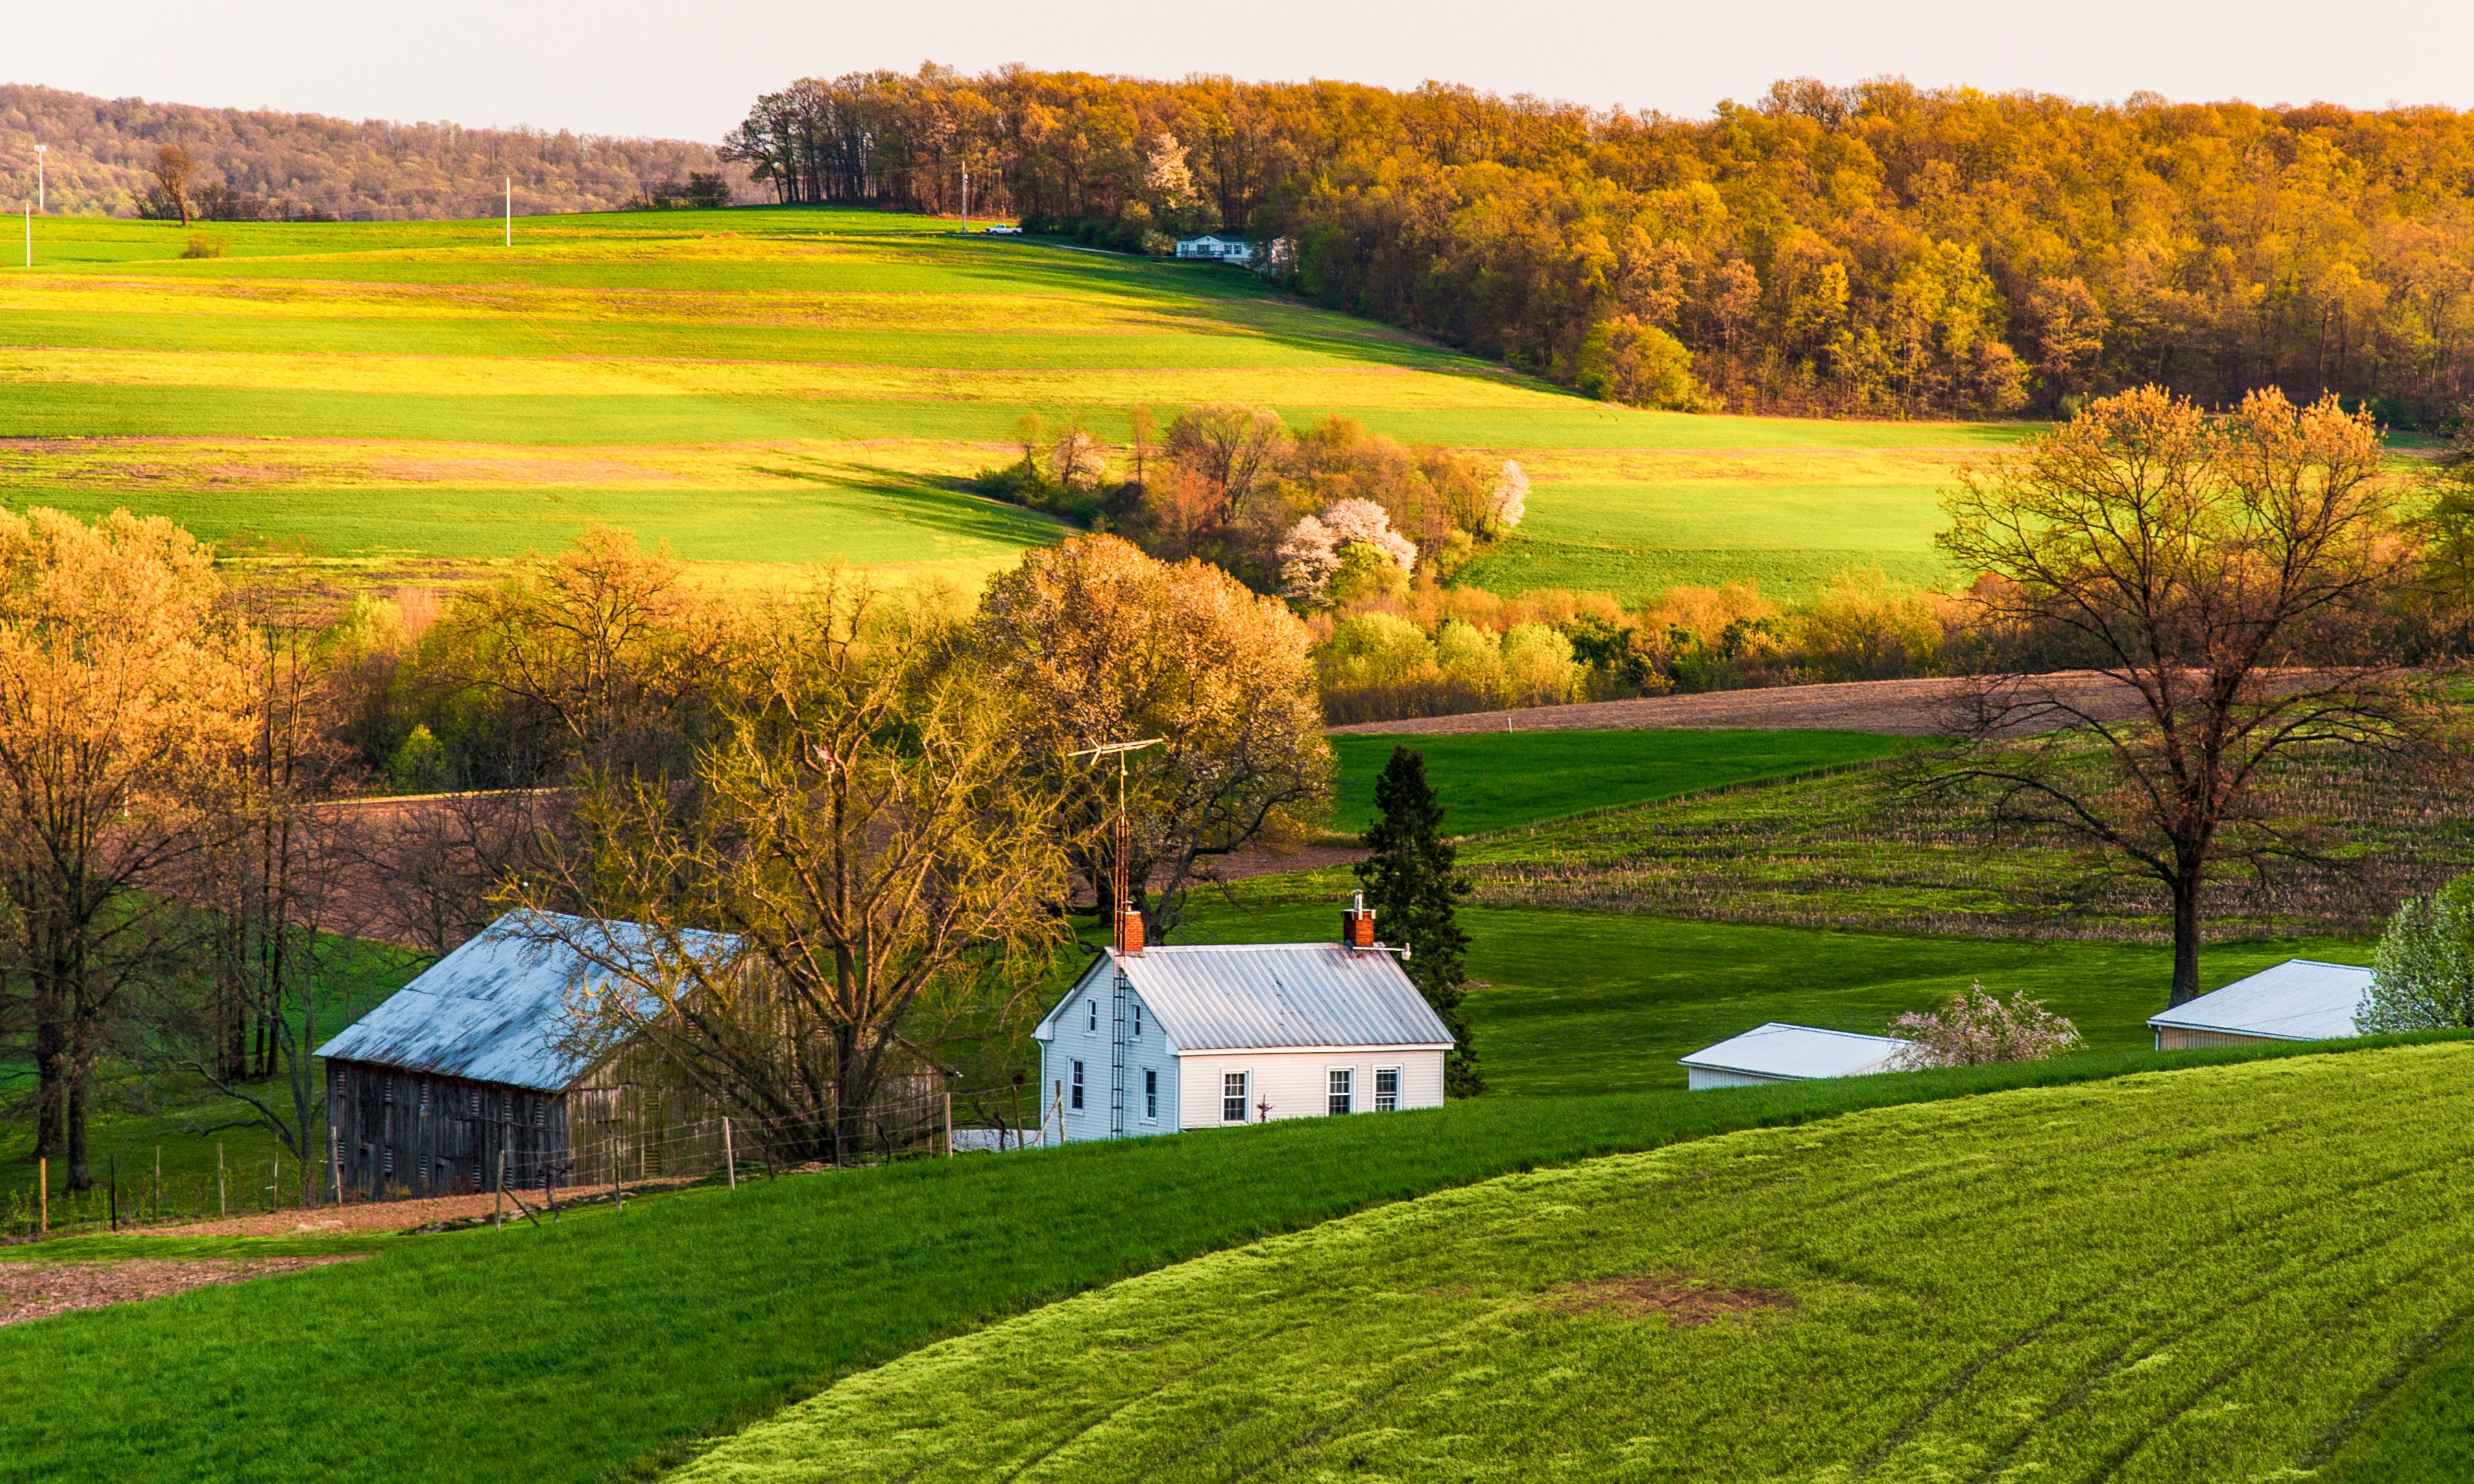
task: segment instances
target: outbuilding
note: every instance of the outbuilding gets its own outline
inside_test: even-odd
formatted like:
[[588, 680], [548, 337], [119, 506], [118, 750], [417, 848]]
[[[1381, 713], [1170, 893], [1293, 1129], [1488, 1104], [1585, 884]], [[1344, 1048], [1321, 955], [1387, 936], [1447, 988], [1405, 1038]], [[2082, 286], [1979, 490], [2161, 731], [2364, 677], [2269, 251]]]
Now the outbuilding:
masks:
[[1103, 951], [1032, 1033], [1041, 1050], [1042, 1142], [1128, 1137], [1298, 1117], [1346, 1115], [1441, 1106], [1451, 1035], [1398, 962], [1399, 952], [1373, 939], [1373, 912], [1359, 905], [1344, 912], [1342, 937], [1330, 942], [1143, 946], [1140, 916], [1120, 912], [1117, 945]]
[[2358, 1034], [2353, 1019], [2371, 984], [2371, 968], [2295, 959], [2238, 981], [2149, 1018], [2156, 1050], [2349, 1037]]
[[[507, 1184], [518, 1189], [658, 1176], [662, 1166], [719, 1162], [718, 1132], [708, 1138], [705, 1102], [684, 1087], [665, 1085], [650, 1058], [621, 1046], [592, 1057], [577, 1050], [572, 994], [595, 977], [570, 942], [585, 932], [603, 934], [620, 953], [641, 928], [624, 922], [595, 923], [546, 913], [516, 912], [500, 917], [317, 1051], [326, 1059], [329, 1121], [343, 1193], [359, 1201], [497, 1189], [502, 1156]], [[736, 946], [722, 935], [691, 934], [690, 943], [725, 960]]]
[[1910, 1042], [1899, 1038], [1831, 1031], [1782, 1023], [1768, 1023], [1678, 1059], [1687, 1070], [1687, 1086], [1691, 1091], [1862, 1075], [1896, 1070]]

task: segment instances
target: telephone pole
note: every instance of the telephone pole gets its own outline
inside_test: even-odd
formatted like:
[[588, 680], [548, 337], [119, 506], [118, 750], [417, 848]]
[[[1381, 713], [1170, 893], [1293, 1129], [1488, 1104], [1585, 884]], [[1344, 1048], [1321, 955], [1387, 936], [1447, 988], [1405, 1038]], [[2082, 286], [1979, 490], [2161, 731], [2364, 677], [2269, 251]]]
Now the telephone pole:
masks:
[[38, 188], [35, 209], [47, 212], [44, 194], [45, 186], [45, 161], [48, 146], [39, 144], [36, 148], [37, 155], [38, 174], [37, 182]]
[[512, 248], [512, 180], [510, 176], [505, 178], [504, 187], [505, 193], [505, 246]]

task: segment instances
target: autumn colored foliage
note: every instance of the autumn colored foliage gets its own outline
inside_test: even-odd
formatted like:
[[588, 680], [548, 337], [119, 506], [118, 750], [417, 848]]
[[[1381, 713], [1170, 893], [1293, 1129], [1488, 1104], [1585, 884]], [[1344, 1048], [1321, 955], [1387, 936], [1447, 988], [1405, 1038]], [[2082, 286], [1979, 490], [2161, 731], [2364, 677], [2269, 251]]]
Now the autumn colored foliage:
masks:
[[1415, 328], [1599, 395], [1645, 405], [1882, 414], [2067, 409], [2083, 397], [2152, 382], [2213, 404], [2271, 384], [2305, 401], [2323, 390], [2374, 402], [2388, 422], [2439, 418], [2467, 394], [2474, 349], [2474, 116], [2433, 107], [2359, 113], [2329, 105], [2172, 104], [2147, 93], [2112, 105], [1877, 81], [1843, 88], [1797, 79], [1696, 121], [1487, 94], [1433, 83], [1411, 93], [1336, 83], [1253, 85], [1202, 77], [1175, 83], [1013, 68], [976, 77], [932, 68], [804, 81], [761, 100], [726, 148], [784, 201], [877, 201], [953, 212], [967, 164], [974, 207], [1125, 248], [1156, 247], [1162, 233], [1219, 229], [1293, 243], [1286, 277], [1311, 298]]

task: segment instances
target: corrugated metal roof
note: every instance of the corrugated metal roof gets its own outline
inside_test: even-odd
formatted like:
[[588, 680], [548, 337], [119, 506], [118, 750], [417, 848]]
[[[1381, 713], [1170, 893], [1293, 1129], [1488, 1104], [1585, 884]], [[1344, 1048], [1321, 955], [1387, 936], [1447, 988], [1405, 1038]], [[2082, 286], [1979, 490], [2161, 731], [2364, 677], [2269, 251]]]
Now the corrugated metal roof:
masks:
[[1768, 1023], [1678, 1059], [1685, 1066], [1756, 1076], [1801, 1080], [1848, 1076], [1890, 1069], [1894, 1059], [1911, 1043], [1898, 1038], [1830, 1031], [1781, 1023]]
[[[495, 921], [318, 1050], [318, 1056], [543, 1090], [563, 1090], [586, 1068], [583, 1060], [562, 1045], [570, 1027], [569, 990], [593, 978], [591, 967], [561, 935], [616, 957], [654, 959], [654, 941], [641, 924], [514, 912]], [[691, 931], [690, 950], [724, 960], [737, 951], [737, 941], [721, 935]]]
[[1318, 943], [1156, 946], [1138, 954], [1104, 953], [1041, 1024], [1038, 1034], [1047, 1039], [1057, 1011], [1076, 1002], [1117, 963], [1179, 1052], [1323, 1047], [1451, 1047], [1452, 1036], [1391, 953], [1351, 950], [1337, 942]]
[[2370, 968], [2295, 959], [2245, 978], [2149, 1018], [2149, 1027], [2301, 1040], [2352, 1036], [2357, 1034], [2352, 1019], [2373, 977]]

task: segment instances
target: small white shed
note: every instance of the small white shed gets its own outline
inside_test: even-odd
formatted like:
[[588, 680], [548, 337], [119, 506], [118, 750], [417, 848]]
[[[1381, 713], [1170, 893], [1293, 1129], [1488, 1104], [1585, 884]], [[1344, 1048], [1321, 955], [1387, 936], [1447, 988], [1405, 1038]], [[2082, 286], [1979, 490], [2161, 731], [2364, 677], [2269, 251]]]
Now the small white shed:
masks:
[[1687, 1070], [1687, 1086], [1692, 1090], [1765, 1084], [1815, 1079], [1856, 1076], [1897, 1069], [1898, 1058], [1911, 1043], [1899, 1038], [1830, 1031], [1782, 1023], [1769, 1023], [1678, 1059]]
[[2245, 978], [2149, 1018], [2156, 1049], [2181, 1049], [2276, 1041], [2314, 1040], [2355, 1036], [2354, 1016], [2371, 983], [2371, 968], [2295, 959]]
[[1370, 910], [1352, 942], [1353, 914], [1346, 913], [1343, 939], [1322, 943], [1139, 946], [1104, 950], [1032, 1032], [1041, 1054], [1041, 1143], [1137, 1136], [1286, 1118], [1378, 1112], [1442, 1106], [1450, 1034], [1393, 954], [1372, 941]]

